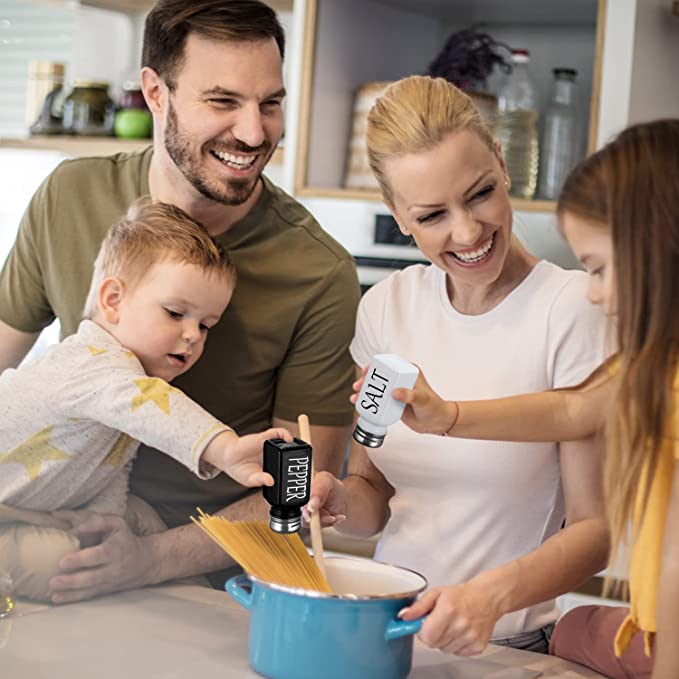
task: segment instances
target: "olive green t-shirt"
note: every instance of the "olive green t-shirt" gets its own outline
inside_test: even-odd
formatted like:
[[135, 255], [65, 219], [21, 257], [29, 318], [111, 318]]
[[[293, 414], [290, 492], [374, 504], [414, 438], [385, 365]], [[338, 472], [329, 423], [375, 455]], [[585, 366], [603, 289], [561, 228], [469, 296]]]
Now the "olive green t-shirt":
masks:
[[[274, 416], [293, 421], [304, 411], [315, 425], [347, 426], [352, 421], [351, 388], [353, 365], [348, 348], [353, 333], [359, 288], [353, 260], [319, 225], [301, 205], [264, 178], [264, 189], [250, 214], [216, 239], [227, 249], [238, 271], [235, 295], [219, 323], [210, 330], [204, 354], [194, 367], [172, 383], [241, 435], [269, 428]], [[58, 316], [64, 337], [76, 331], [90, 284], [93, 263], [105, 233], [136, 198], [148, 194], [148, 174], [152, 148], [143, 152], [65, 161], [46, 179], [34, 196], [22, 220], [17, 239], [0, 276], [0, 320], [19, 330], [36, 333]], [[245, 496], [249, 491], [224, 474], [210, 481], [201, 480], [172, 458], [142, 445], [132, 473], [131, 490], [152, 504], [170, 528], [187, 522], [198, 506], [212, 513]]]

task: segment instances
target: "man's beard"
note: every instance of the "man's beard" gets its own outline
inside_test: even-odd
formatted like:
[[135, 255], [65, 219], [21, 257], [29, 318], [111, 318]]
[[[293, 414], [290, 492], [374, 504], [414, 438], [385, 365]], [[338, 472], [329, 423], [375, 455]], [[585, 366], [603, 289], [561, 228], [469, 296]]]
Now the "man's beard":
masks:
[[[180, 129], [175, 109], [170, 100], [164, 144], [166, 151], [177, 167], [189, 183], [203, 196], [215, 202], [230, 206], [241, 205], [249, 199], [257, 185], [261, 172], [256, 177], [240, 180], [234, 178], [222, 181], [216, 180], [209, 181], [207, 174], [201, 165], [200, 158], [192, 157], [190, 138]], [[238, 153], [257, 152], [264, 155], [269, 151], [270, 143], [266, 141], [259, 147], [252, 148], [236, 140], [226, 149], [219, 149], [227, 152]]]

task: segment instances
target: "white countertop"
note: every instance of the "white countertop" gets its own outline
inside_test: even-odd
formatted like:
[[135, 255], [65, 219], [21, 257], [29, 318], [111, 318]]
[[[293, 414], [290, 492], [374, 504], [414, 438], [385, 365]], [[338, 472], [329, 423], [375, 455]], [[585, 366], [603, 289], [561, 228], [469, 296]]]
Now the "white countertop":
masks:
[[[0, 621], [0, 675], [4, 679], [172, 679], [255, 679], [259, 676], [248, 667], [247, 656], [248, 613], [223, 592], [197, 586], [175, 585], [131, 591], [78, 604], [55, 607], [19, 602], [9, 617]], [[535, 677], [571, 679], [602, 677], [597, 673], [553, 657], [492, 646], [479, 658], [465, 659], [430, 650], [416, 642], [411, 679], [528, 679]], [[529, 669], [541, 674], [522, 671], [518, 668]]]

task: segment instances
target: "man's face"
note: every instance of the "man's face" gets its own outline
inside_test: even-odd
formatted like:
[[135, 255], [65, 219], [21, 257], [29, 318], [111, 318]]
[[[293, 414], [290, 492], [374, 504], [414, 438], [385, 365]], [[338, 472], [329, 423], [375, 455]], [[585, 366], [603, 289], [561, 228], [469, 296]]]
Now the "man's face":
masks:
[[203, 196], [225, 205], [241, 205], [250, 197], [264, 168], [274, 151], [283, 133], [284, 121], [282, 102], [285, 95], [282, 76], [282, 60], [275, 39], [243, 42], [215, 41], [190, 34], [184, 48], [184, 59], [175, 76], [175, 89], [170, 94], [165, 119], [164, 144], [169, 156], [187, 181]]

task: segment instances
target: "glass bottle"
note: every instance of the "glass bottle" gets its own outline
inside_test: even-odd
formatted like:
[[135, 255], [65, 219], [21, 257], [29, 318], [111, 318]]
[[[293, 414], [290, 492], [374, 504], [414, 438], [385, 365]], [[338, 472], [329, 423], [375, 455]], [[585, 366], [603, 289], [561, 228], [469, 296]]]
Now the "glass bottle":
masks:
[[538, 148], [537, 121], [538, 113], [535, 90], [528, 71], [529, 55], [528, 50], [512, 49], [512, 71], [498, 94], [498, 109], [495, 128], [495, 137], [501, 142], [503, 155], [511, 181], [510, 194], [519, 198], [532, 199], [536, 190], [538, 166]]
[[560, 190], [568, 174], [576, 162], [577, 126], [577, 114], [575, 106], [575, 82], [577, 70], [569, 68], [556, 68], [552, 70], [555, 77], [550, 105], [546, 111], [541, 153], [538, 194], [543, 198], [553, 200], [557, 199]]

